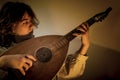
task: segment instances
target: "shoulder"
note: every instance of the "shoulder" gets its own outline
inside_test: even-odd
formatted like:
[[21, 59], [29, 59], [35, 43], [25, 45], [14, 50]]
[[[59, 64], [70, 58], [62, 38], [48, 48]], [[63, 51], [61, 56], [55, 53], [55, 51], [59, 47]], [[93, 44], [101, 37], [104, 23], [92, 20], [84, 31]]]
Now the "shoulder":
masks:
[[1, 47], [0, 45], [0, 55], [4, 54], [4, 51], [5, 53], [8, 49], [4, 47]]

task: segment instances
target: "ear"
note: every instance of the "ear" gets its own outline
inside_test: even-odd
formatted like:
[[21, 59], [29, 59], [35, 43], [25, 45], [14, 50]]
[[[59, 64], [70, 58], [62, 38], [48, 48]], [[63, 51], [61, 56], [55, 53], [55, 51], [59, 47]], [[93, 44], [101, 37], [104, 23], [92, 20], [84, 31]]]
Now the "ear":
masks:
[[15, 22], [12, 26], [12, 33], [15, 33], [16, 29], [16, 24]]

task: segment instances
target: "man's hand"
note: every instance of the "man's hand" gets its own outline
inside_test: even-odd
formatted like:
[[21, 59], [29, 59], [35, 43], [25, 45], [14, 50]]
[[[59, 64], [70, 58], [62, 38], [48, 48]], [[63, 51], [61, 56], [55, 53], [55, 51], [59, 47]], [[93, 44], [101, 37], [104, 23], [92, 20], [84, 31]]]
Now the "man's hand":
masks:
[[24, 75], [25, 75], [25, 71], [26, 71], [33, 65], [33, 61], [37, 61], [36, 60], [32, 55], [26, 54], [17, 54], [15, 55], [4, 55], [0, 57], [0, 68], [6, 69], [9, 68], [17, 69]]

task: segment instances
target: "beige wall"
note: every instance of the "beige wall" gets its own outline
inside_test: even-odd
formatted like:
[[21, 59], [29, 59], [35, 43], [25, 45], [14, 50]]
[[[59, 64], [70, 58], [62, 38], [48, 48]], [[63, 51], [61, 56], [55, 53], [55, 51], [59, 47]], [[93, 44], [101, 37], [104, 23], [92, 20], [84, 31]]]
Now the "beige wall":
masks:
[[[113, 9], [109, 16], [103, 21], [104, 22], [94, 24], [90, 29], [90, 32], [91, 46], [88, 52], [89, 57], [87, 62], [84, 74], [80, 77], [73, 80], [116, 80], [120, 80], [120, 75], [119, 77], [120, 71], [120, 62], [119, 64], [120, 58], [120, 32], [119, 34], [120, 26], [120, 17], [119, 4], [119, 0], [74, 0], [29, 0], [16, 0], [17, 1], [22, 1], [27, 3], [30, 4], [36, 13], [40, 21], [40, 23], [39, 27], [35, 30], [35, 36], [52, 35], [54, 34], [63, 35], [75, 28], [75, 27], [88, 19], [97, 13], [98, 13], [105, 10], [107, 7], [111, 6]], [[69, 53], [74, 53], [75, 50], [79, 48], [80, 43], [78, 39], [74, 39], [70, 44]], [[2, 4], [7, 1], [2, 0], [4, 1], [0, 1], [1, 6]], [[11, 1], [15, 1], [15, 0], [11, 0]]]
[[[89, 18], [93, 16], [95, 14], [99, 12], [103, 11], [110, 6], [113, 8], [113, 9], [109, 16], [101, 23], [97, 23], [93, 25], [90, 32], [91, 34], [91, 43], [98, 44], [98, 45], [113, 49], [119, 51], [120, 51], [120, 32], [119, 34], [120, 26], [120, 19], [119, 12], [120, 14], [119, 7], [119, 0], [88, 0], [90, 1], [86, 0], [44, 0], [32, 1], [32, 0], [27, 3], [29, 3], [32, 5], [36, 12], [41, 22], [40, 26], [39, 24], [39, 29], [37, 30], [36, 35], [51, 34], [60, 34], [64, 35], [65, 34], [74, 28], [78, 25], [85, 21]], [[72, 45], [76, 44], [78, 43], [75, 43]], [[33, 4], [31, 4], [32, 2]]]
[[[46, 35], [50, 35], [54, 34], [63, 35], [75, 28], [75, 27], [88, 19], [97, 13], [103, 11], [110, 6], [114, 9], [112, 11], [110, 14], [103, 22], [94, 24], [90, 29], [91, 43], [95, 44], [108, 48], [115, 50], [120, 51], [120, 32], [119, 34], [120, 26], [120, 19], [119, 0], [15, 0], [18, 1], [22, 1], [28, 3], [34, 10], [38, 17], [40, 21], [39, 29], [38, 27], [35, 31], [35, 35], [38, 36]], [[78, 46], [79, 41], [80, 40], [76, 39], [71, 42], [72, 47], [71, 45], [70, 48], [70, 53], [74, 52], [79, 45]], [[4, 0], [0, 2], [2, 3], [1, 4], [5, 2]], [[16, 1], [14, 0], [7, 0], [10, 1]], [[77, 47], [74, 47], [75, 46]]]

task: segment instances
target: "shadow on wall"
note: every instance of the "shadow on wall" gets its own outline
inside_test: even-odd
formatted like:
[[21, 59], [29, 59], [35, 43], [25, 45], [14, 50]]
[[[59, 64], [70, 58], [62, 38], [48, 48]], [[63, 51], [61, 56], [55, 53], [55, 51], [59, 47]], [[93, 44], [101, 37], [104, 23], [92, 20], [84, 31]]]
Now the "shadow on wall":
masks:
[[79, 78], [73, 80], [120, 80], [120, 52], [119, 52], [106, 48], [96, 45], [92, 44], [88, 52], [89, 58], [86, 65], [86, 69], [85, 70], [84, 75]]

